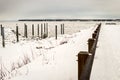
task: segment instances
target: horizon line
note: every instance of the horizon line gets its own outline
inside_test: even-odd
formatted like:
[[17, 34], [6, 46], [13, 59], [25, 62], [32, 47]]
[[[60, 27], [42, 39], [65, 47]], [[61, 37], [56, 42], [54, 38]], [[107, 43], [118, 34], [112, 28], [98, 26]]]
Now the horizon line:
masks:
[[74, 19], [76, 18], [72, 19], [67, 18], [65, 19], [66, 18], [62, 19], [57, 18], [59, 19], [55, 18], [57, 19], [54, 19], [50, 18], [52, 19], [48, 18], [49, 19], [46, 18], [44, 19], [24, 19], [10, 20], [0, 20], [0, 22], [6, 22], [10, 21], [8, 22], [21, 21], [120, 21], [120, 18], [112, 18], [114, 19], [110, 18], [111, 19], [107, 18], [99, 18], [93, 19], [95, 18], [91, 19], [92, 18], [88, 19]]

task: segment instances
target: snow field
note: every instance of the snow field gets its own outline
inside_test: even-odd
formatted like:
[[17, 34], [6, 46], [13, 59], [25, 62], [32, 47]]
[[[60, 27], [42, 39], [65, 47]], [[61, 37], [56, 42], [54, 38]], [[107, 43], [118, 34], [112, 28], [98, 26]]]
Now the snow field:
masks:
[[[34, 80], [32, 79], [39, 80], [39, 79], [46, 80], [76, 80], [77, 78], [77, 58], [76, 56], [80, 50], [87, 50], [87, 39], [92, 36], [91, 35], [95, 28], [96, 27], [93, 27], [86, 29], [74, 34], [70, 35], [65, 34], [58, 37], [58, 41], [57, 39], [56, 41], [54, 37], [48, 38], [41, 40], [22, 40], [18, 43], [10, 44], [8, 44], [6, 48], [4, 48], [0, 47], [0, 51], [1, 61], [2, 65], [4, 65], [3, 69], [8, 74], [10, 74], [5, 77], [5, 79], [11, 79], [9, 78], [15, 79], [19, 79], [24, 78], [21, 80]], [[14, 40], [14, 33], [11, 37], [13, 38], [9, 38]], [[14, 69], [11, 71], [12, 67]], [[8, 42], [10, 42], [9, 40]], [[26, 61], [23, 61], [24, 60]], [[27, 61], [29, 62], [26, 62]], [[27, 66], [24, 66], [25, 65]]]

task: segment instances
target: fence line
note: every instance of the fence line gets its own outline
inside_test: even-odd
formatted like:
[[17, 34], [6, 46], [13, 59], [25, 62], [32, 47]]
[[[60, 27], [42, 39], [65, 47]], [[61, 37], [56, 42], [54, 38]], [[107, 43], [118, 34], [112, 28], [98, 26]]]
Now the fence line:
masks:
[[[41, 35], [40, 37], [42, 37], [39, 39], [43, 39], [47, 37], [48, 37], [49, 33], [48, 35], [48, 23], [41, 23], [41, 25], [40, 27], [38, 23], [37, 28], [37, 36], [39, 37], [41, 31]], [[28, 38], [28, 26], [25, 22], [24, 25], [24, 33], [23, 34], [25, 38]], [[16, 42], [19, 42], [19, 27], [20, 26], [16, 25]], [[55, 38], [57, 41], [58, 31], [58, 27], [59, 26], [55, 25]], [[66, 33], [63, 31], [65, 31], [64, 28], [65, 25], [63, 24], [65, 23], [61, 24], [61, 29], [60, 27], [61, 33], [62, 34]], [[35, 26], [36, 25], [32, 24], [32, 36], [33, 38], [35, 34], [35, 30], [34, 32], [35, 29]], [[2, 36], [2, 44], [4, 48], [5, 46], [5, 37], [4, 36], [6, 35]], [[3, 32], [4, 34], [4, 30], [1, 23], [1, 36]], [[96, 32], [92, 35], [95, 37], [96, 33]], [[40, 32], [39, 29], [41, 30]], [[41, 29], [39, 28], [41, 27]], [[3, 30], [2, 31], [2, 29], [3, 29]]]
[[101, 26], [101, 23], [100, 23], [92, 35], [92, 39], [91, 37], [88, 41], [88, 51], [82, 51], [79, 53], [78, 54], [78, 80], [89, 80], [90, 78], [91, 71], [93, 62], [96, 49], [98, 39]]

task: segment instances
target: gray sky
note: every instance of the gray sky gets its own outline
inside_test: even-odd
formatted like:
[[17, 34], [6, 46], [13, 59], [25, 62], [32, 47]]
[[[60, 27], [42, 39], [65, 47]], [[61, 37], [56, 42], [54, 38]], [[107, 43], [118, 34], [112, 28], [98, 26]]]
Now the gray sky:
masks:
[[54, 19], [52, 18], [120, 18], [120, 0], [0, 0], [0, 20], [14, 20], [26, 18], [29, 19], [37, 19], [50, 18]]

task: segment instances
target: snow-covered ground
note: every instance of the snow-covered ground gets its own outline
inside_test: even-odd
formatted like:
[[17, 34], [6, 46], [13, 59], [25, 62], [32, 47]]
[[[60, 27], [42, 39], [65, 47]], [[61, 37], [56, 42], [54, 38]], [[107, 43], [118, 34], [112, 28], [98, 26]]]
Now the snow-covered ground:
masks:
[[119, 80], [120, 78], [120, 43], [119, 45], [120, 39], [120, 25], [103, 25], [101, 28], [101, 29], [98, 41], [98, 46], [97, 44], [98, 48], [96, 50], [95, 58], [93, 64], [91, 75], [91, 76], [90, 80]]
[[[87, 29], [81, 30], [80, 32], [69, 35], [68, 34], [62, 35], [58, 37], [58, 41], [57, 39], [56, 41], [54, 37], [48, 38], [41, 40], [37, 39], [25, 40], [24, 39], [22, 40], [18, 43], [14, 42], [10, 44], [7, 44], [5, 48], [0, 47], [0, 62], [1, 62], [0, 66], [0, 70], [4, 72], [5, 72], [5, 78], [3, 79], [20, 80], [77, 80], [77, 58], [76, 54], [77, 55], [79, 51], [87, 51], [87, 42], [88, 38], [90, 38], [92, 33], [95, 29], [96, 27], [94, 26]], [[9, 38], [14, 40], [14, 38], [13, 37]], [[10, 29], [5, 29], [8, 30]]]

